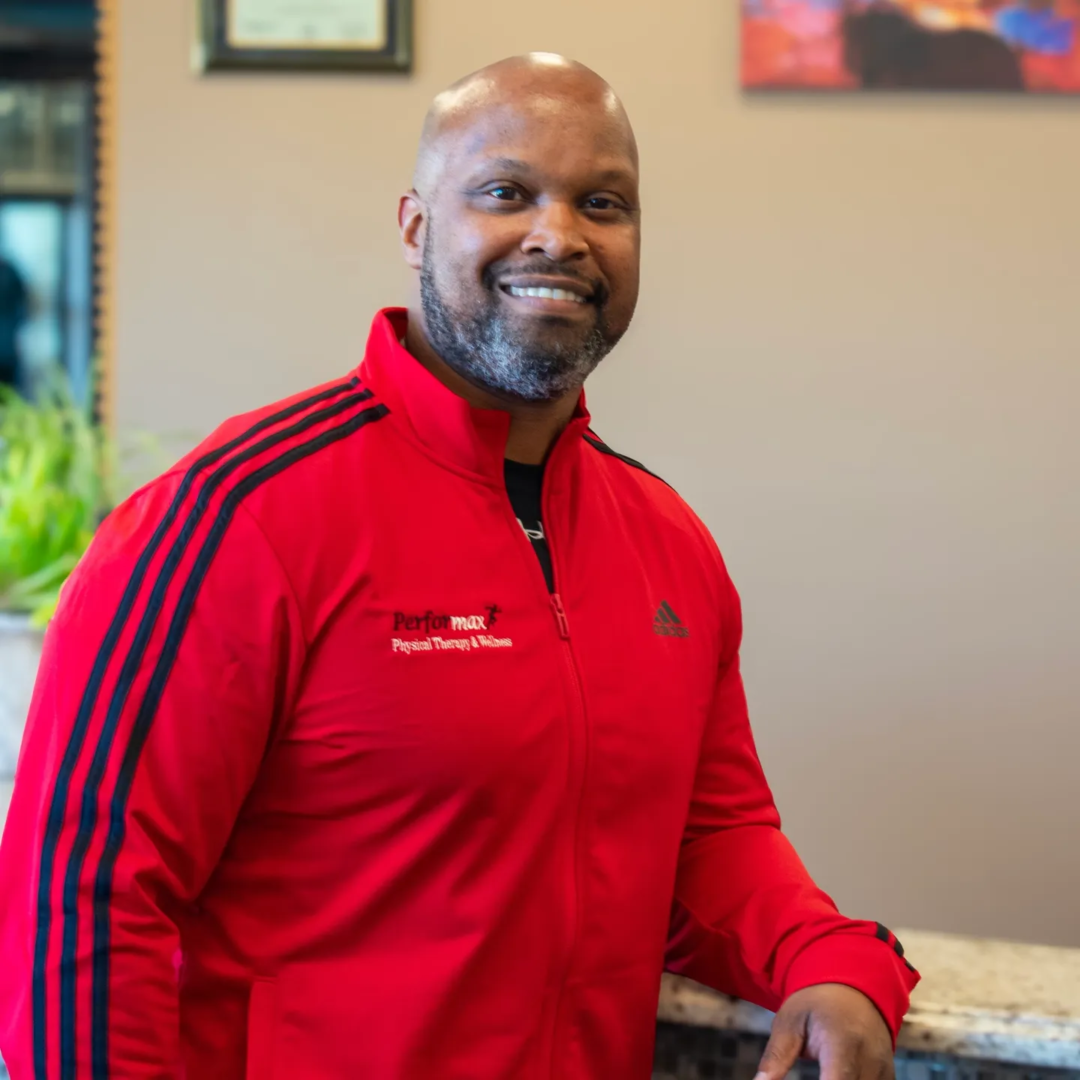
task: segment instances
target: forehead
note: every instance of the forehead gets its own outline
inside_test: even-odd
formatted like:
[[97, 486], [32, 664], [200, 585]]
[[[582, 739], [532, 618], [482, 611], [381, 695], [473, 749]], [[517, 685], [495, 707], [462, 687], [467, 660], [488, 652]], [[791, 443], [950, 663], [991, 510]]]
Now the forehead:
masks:
[[578, 102], [562, 97], [532, 95], [526, 99], [489, 104], [472, 110], [445, 133], [447, 170], [457, 174], [483, 168], [487, 165], [515, 162], [521, 167], [540, 169], [550, 172], [583, 171], [625, 174], [628, 179], [636, 180], [637, 170], [632, 135], [621, 111], [599, 100]]

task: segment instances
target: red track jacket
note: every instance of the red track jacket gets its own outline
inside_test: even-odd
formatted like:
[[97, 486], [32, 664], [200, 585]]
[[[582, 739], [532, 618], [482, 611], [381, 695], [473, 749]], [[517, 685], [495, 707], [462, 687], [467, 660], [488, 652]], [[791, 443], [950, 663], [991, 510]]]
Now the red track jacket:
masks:
[[49, 631], [0, 856], [0, 1045], [16, 1080], [186, 1077], [190, 1080], [606, 1080], [649, 1077], [660, 971], [666, 966], [769, 1008], [807, 984], [841, 981], [867, 993], [896, 1031], [916, 979], [894, 938], [878, 924], [847, 921], [815, 886], [784, 836], [754, 749], [739, 672], [740, 612], [736, 594], [709, 533], [673, 490], [591, 434], [583, 405], [552, 451], [545, 479], [544, 513], [558, 592], [549, 596], [538, 561], [512, 511], [502, 478], [508, 415], [471, 409], [399, 346], [407, 315], [394, 309], [377, 316], [363, 365], [354, 376], [224, 425], [206, 444], [112, 513], [70, 582]]

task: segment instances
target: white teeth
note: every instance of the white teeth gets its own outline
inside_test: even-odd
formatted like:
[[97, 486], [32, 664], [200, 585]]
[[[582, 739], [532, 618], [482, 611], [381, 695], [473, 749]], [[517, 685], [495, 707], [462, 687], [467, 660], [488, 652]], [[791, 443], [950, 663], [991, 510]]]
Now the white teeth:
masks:
[[508, 292], [512, 295], [518, 297], [534, 297], [567, 301], [578, 303], [586, 303], [585, 298], [567, 290], [546, 288], [508, 286]]

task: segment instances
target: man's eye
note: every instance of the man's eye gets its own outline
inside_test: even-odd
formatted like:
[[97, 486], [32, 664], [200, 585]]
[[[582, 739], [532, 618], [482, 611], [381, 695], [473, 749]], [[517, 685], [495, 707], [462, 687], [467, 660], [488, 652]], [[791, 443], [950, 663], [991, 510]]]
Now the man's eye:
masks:
[[514, 187], [507, 185], [500, 185], [496, 187], [488, 190], [487, 194], [500, 201], [518, 201], [521, 197], [521, 193]]
[[604, 196], [593, 196], [586, 200], [585, 205], [587, 209], [598, 211], [606, 211], [618, 208], [618, 204], [611, 198]]

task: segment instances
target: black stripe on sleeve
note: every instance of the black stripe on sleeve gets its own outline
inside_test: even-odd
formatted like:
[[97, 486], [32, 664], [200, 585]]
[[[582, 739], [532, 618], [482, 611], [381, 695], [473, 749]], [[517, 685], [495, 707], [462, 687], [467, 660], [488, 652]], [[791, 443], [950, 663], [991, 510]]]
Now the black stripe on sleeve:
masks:
[[359, 431], [362, 427], [387, 415], [389, 410], [382, 404], [367, 409], [305, 443], [295, 446], [240, 481], [225, 497], [178, 600], [165, 641], [133, 725], [110, 803], [110, 818], [105, 844], [95, 876], [92, 1011], [92, 1080], [109, 1080], [108, 1021], [109, 996], [110, 914], [113, 873], [125, 834], [126, 805], [138, 764], [202, 584], [239, 504], [254, 490], [295, 463]]
[[63, 926], [60, 985], [61, 1080], [75, 1080], [76, 986], [75, 958], [78, 944], [78, 892], [85, 856], [97, 829], [100, 787], [110, 756], [114, 737], [163, 603], [165, 594], [195, 530], [206, 512], [211, 496], [234, 471], [251, 459], [308, 430], [317, 424], [333, 418], [371, 398], [371, 390], [345, 395], [331, 405], [309, 413], [293, 424], [277, 430], [225, 461], [204, 482], [190, 512], [161, 568], [114, 689], [84, 786], [79, 827], [68, 860], [63, 889]]
[[[80, 702], [54, 785], [43, 838], [37, 897], [38, 920], [35, 934], [32, 985], [32, 1017], [35, 1078], [46, 1080], [48, 1065], [47, 1019], [48, 1015], [47, 957], [51, 933], [53, 876], [56, 852], [65, 817], [72, 776], [78, 763], [104, 678], [120, 637], [128, 621], [152, 560], [173, 525], [199, 474], [262, 432], [316, 405], [357, 389], [360, 380], [353, 377], [299, 401], [259, 421], [237, 437], [197, 459], [187, 470], [169, 506], [138, 559], [100, 646]], [[74, 1039], [69, 1044], [69, 1063], [65, 1076], [73, 1076]]]
[[651, 476], [670, 487], [671, 485], [641, 463], [610, 448], [590, 430], [584, 433], [583, 438], [592, 447], [602, 453], [617, 459], [631, 467]]
[[902, 944], [898, 938], [882, 924], [879, 921], [876, 925], [875, 937], [889, 945], [910, 971], [915, 972], [916, 968], [907, 960], [904, 948]]

